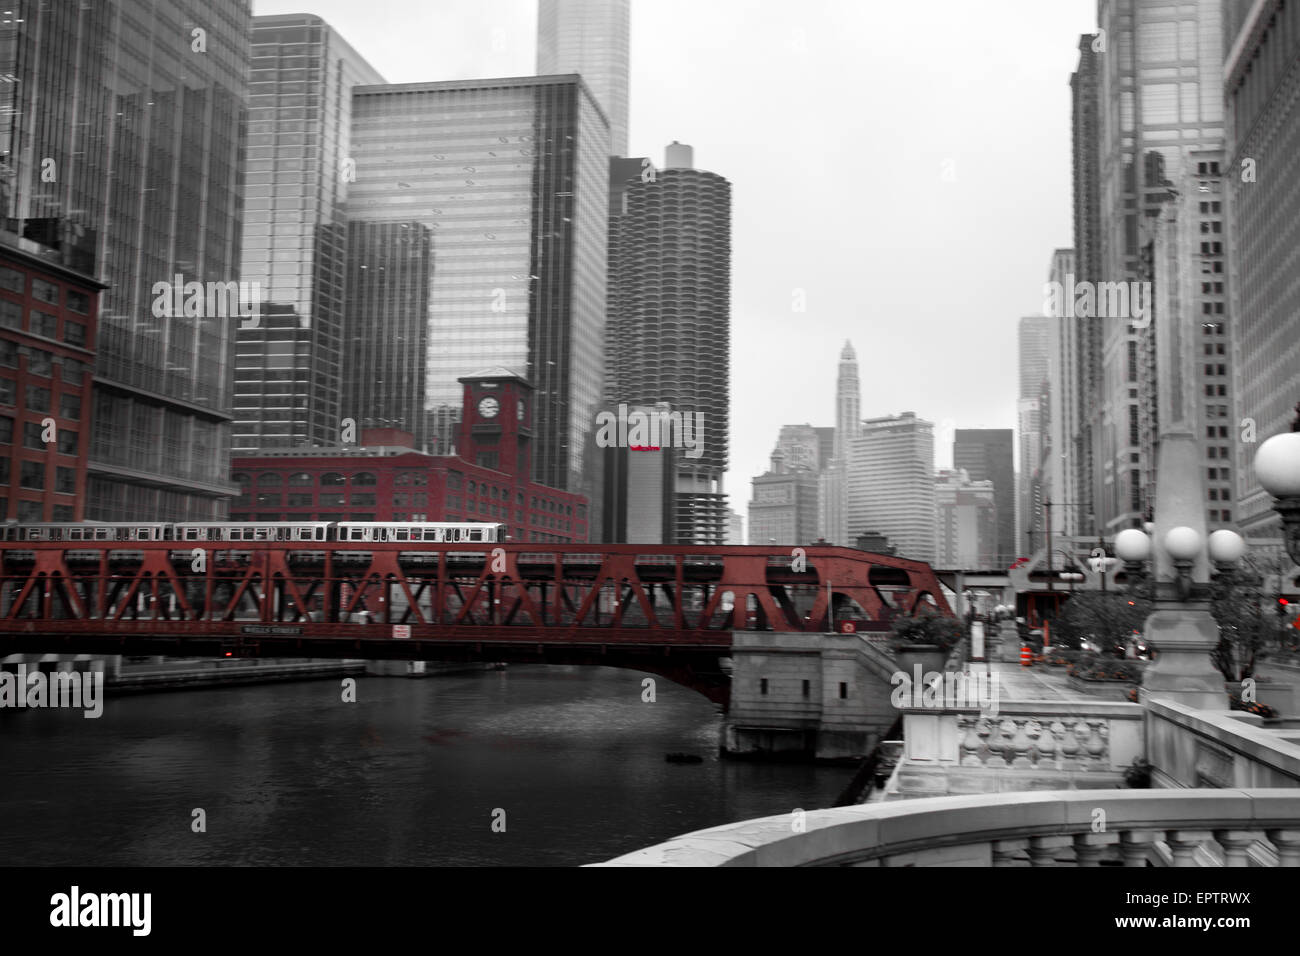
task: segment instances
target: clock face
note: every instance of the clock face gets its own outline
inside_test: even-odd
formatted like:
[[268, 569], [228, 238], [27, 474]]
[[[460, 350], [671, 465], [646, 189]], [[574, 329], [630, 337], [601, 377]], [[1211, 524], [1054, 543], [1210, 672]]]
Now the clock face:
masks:
[[481, 416], [488, 419], [494, 418], [498, 414], [500, 406], [498, 400], [494, 397], [489, 396], [482, 399], [478, 405], [478, 410]]
[[523, 421], [525, 416], [525, 404], [522, 399], [517, 402], [517, 416], [519, 421]]

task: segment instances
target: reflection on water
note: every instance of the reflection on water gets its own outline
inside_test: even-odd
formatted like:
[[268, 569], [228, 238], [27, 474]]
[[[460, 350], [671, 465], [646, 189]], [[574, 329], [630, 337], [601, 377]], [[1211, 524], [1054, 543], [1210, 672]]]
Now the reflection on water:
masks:
[[[618, 669], [532, 666], [428, 679], [358, 678], [357, 703], [343, 703], [339, 679], [109, 698], [98, 721], [58, 710], [0, 712], [0, 860], [10, 865], [569, 865], [600, 861], [692, 830], [752, 817], [829, 805], [850, 777], [852, 769], [722, 762], [717, 758], [718, 708], [696, 693], [658, 678], [655, 703], [641, 701], [641, 673]], [[664, 754], [675, 750], [701, 754], [704, 764], [666, 764]], [[206, 833], [192, 832], [192, 810], [206, 814]], [[492, 832], [495, 810], [504, 810], [505, 832]]]

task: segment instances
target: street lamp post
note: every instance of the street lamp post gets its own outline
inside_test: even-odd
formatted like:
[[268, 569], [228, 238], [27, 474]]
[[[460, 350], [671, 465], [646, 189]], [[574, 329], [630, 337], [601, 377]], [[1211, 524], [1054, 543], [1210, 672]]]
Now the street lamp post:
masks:
[[1263, 443], [1256, 454], [1254, 462], [1256, 476], [1264, 490], [1275, 499], [1274, 509], [1282, 518], [1286, 551], [1294, 563], [1300, 564], [1300, 402], [1296, 407], [1297, 414], [1290, 431], [1273, 436]]

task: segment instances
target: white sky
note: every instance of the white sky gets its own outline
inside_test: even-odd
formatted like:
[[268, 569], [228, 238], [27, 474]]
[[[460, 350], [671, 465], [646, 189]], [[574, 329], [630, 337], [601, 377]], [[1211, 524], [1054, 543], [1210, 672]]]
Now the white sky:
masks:
[[[725, 176], [733, 185], [732, 411], [730, 493], [732, 507], [744, 514], [752, 476], [763, 472], [782, 423], [834, 424], [835, 367], [843, 340], [851, 338], [860, 356], [863, 418], [912, 411], [936, 423], [936, 467], [950, 467], [953, 428], [1016, 427], [1018, 318], [1040, 313], [1051, 251], [1072, 244], [1069, 76], [1076, 66], [1078, 36], [1095, 28], [1095, 0], [897, 0], [632, 0], [630, 153], [662, 162], [664, 145], [675, 139], [694, 146], [696, 166]], [[534, 74], [537, 0], [254, 0], [255, 14], [310, 13], [321, 16], [393, 83]], [[794, 290], [805, 290], [807, 312], [793, 313]]]

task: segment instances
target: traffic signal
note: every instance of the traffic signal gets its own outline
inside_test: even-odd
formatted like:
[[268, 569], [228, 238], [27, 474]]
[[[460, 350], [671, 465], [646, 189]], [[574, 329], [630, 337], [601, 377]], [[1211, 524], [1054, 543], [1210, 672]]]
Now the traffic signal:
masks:
[[1283, 597], [1278, 597], [1276, 607], [1277, 613], [1279, 617], [1284, 617], [1288, 616], [1289, 600]]

